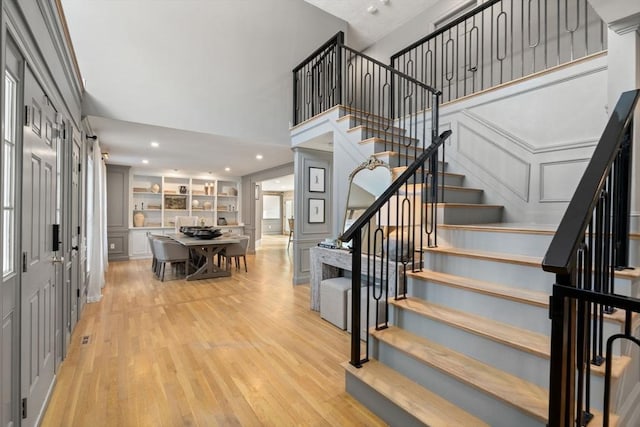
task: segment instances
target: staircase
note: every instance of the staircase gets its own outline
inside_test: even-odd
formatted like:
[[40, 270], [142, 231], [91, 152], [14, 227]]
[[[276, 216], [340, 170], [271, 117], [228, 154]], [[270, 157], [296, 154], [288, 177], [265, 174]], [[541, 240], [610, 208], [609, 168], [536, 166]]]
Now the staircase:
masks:
[[[391, 425], [540, 426], [547, 424], [550, 344], [549, 298], [555, 276], [542, 270], [541, 260], [553, 236], [555, 227], [500, 224], [502, 207], [483, 204], [483, 190], [464, 187], [464, 175], [448, 172], [444, 162], [444, 198], [438, 205], [438, 247], [425, 248], [424, 270], [408, 273], [407, 299], [390, 300], [389, 328], [380, 330], [370, 329], [370, 360], [359, 369], [345, 362], [346, 390]], [[613, 386], [611, 425], [634, 425], [638, 420], [634, 410], [640, 401], [640, 358], [626, 347], [617, 345], [612, 363]], [[357, 142], [364, 155], [372, 155], [391, 164], [396, 177], [405, 170], [398, 160], [402, 154], [386, 150], [378, 128], [368, 126], [358, 114], [344, 110], [337, 122], [347, 126], [346, 133]], [[589, 425], [601, 425], [604, 364], [594, 370], [591, 378], [593, 418]], [[620, 294], [640, 296], [640, 269], [616, 272], [616, 288]], [[621, 332], [624, 318], [621, 312], [605, 316], [604, 329], [606, 337]], [[404, 187], [405, 193], [420, 194], [427, 189], [422, 185]], [[402, 129], [395, 128], [391, 131], [398, 140], [409, 141]], [[411, 147], [403, 154], [414, 158], [420, 149]]]

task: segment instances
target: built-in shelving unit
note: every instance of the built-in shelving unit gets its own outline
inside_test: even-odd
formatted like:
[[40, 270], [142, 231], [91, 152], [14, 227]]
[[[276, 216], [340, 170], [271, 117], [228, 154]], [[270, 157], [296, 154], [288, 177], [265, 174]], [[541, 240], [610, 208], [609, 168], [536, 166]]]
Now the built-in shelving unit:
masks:
[[232, 180], [221, 180], [213, 178], [193, 177], [178, 177], [147, 174], [131, 171], [130, 209], [131, 213], [129, 254], [131, 258], [142, 258], [150, 256], [146, 233], [162, 234], [174, 232], [176, 216], [188, 216], [197, 217], [198, 225], [203, 225], [220, 227], [224, 231], [230, 231], [240, 234], [244, 231], [240, 216], [240, 182]]
[[182, 177], [155, 176], [133, 173], [130, 204], [132, 213], [131, 220], [131, 228], [174, 228], [176, 216], [193, 216], [198, 217], [198, 224], [212, 226], [236, 226], [241, 225], [239, 214], [240, 199], [239, 194], [240, 183], [238, 181]]

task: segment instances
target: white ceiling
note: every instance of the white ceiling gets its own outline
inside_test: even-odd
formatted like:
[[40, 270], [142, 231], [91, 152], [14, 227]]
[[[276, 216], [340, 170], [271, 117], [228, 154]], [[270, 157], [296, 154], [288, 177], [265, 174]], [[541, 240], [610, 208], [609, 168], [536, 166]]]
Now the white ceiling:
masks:
[[[103, 149], [110, 154], [109, 163], [130, 165], [155, 171], [181, 170], [185, 173], [242, 176], [293, 161], [290, 148], [291, 86], [291, 70], [315, 49], [340, 30], [347, 32], [348, 44], [360, 49], [431, 4], [433, 0], [391, 0], [386, 5], [377, 0], [191, 0], [61, 0], [86, 90], [83, 109]], [[373, 15], [366, 12], [366, 4], [375, 3], [380, 11]], [[348, 32], [346, 21], [316, 8], [313, 4], [350, 21]], [[150, 141], [158, 141], [159, 148], [150, 148]], [[262, 154], [263, 160], [256, 160], [256, 154]]]

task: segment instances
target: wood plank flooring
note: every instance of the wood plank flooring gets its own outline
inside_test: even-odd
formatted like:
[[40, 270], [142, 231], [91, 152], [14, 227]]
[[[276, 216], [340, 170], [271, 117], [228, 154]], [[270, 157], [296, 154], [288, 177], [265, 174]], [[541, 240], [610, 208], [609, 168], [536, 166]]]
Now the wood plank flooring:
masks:
[[[102, 302], [87, 305], [73, 336], [69, 352], [58, 373], [58, 379], [41, 426], [228, 426], [353, 425], [382, 426], [383, 422], [344, 391], [344, 371], [340, 364], [348, 359], [350, 335], [334, 327], [309, 310], [309, 286], [291, 286], [292, 256], [286, 249], [287, 237], [262, 239], [264, 244], [257, 254], [248, 256], [248, 272], [234, 270], [232, 277], [188, 282], [180, 279], [161, 282], [150, 272], [150, 260], [111, 263]], [[86, 335], [89, 343], [81, 344]]]

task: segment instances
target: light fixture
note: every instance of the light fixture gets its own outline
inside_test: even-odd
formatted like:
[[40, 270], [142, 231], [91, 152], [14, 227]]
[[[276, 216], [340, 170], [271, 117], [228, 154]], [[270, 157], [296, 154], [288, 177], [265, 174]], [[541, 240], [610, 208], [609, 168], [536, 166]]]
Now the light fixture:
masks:
[[263, 155], [259, 154], [257, 154], [256, 157], [256, 159], [261, 160], [263, 159]]
[[147, 164], [150, 162], [146, 159], [143, 159], [142, 162], [143, 164]]
[[102, 154], [101, 152], [102, 159], [106, 161], [107, 160], [109, 159], [109, 153], [107, 152], [103, 152]]
[[381, 3], [385, 5], [387, 5], [389, 2], [389, 0], [379, 0], [380, 2]]
[[155, 148], [159, 147], [159, 143], [156, 141], [151, 141], [150, 145]]
[[227, 172], [228, 172], [232, 169], [229, 167], [225, 167], [224, 171], [225, 170]]
[[371, 6], [368, 6], [367, 11], [369, 14], [373, 14], [377, 13], [378, 9], [373, 5], [369, 5]]

